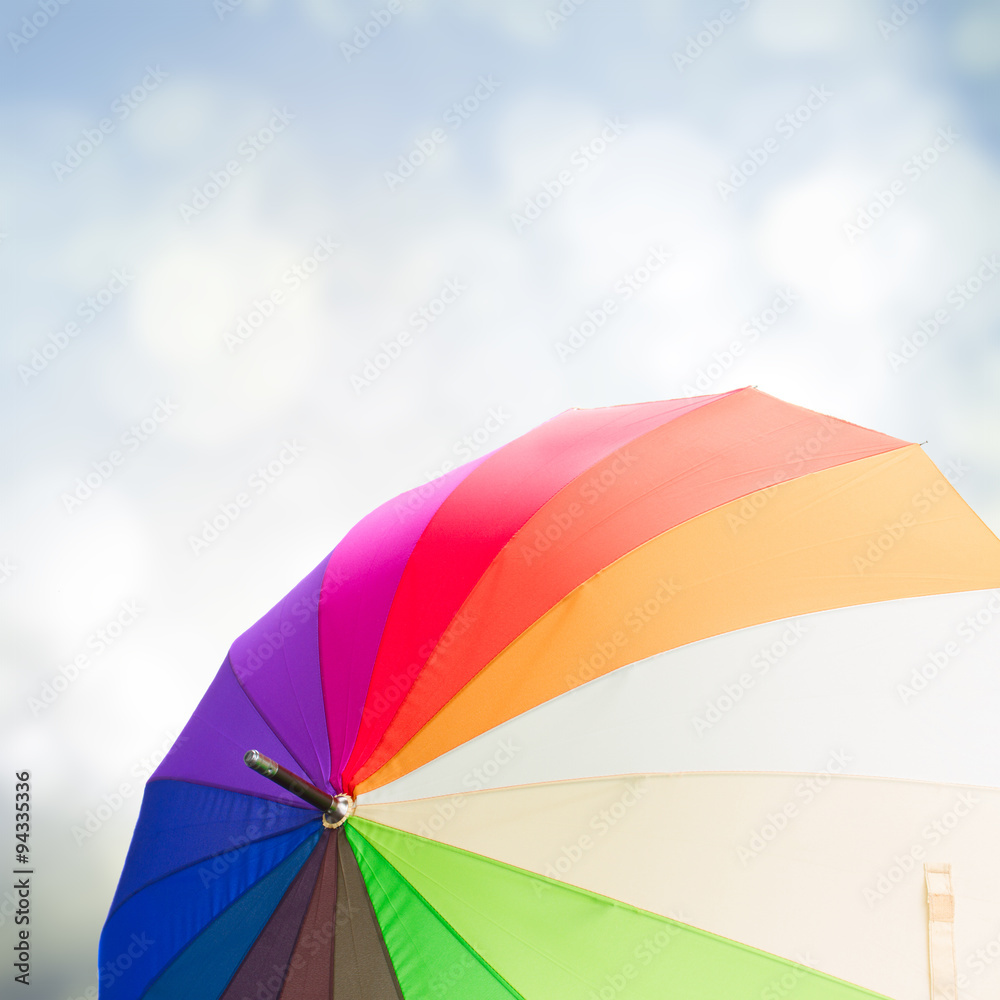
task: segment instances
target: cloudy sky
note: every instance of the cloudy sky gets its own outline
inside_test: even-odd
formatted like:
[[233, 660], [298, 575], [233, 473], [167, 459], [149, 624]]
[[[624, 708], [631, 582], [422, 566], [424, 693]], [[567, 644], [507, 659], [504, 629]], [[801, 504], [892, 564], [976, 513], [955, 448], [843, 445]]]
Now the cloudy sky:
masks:
[[1000, 528], [1000, 7], [976, 0], [734, 0], [727, 6], [665, 0], [180, 0], [139, 4], [101, 0], [11, 0], [1, 14], [0, 262], [4, 280], [0, 373], [5, 455], [0, 520], [1, 748], [7, 772], [31, 770], [35, 816], [35, 974], [40, 996], [71, 1000], [96, 984], [96, 944], [137, 815], [143, 779], [183, 725], [234, 639], [327, 554], [354, 522], [385, 499], [507, 441], [560, 411], [747, 386], [921, 443], [993, 530]]

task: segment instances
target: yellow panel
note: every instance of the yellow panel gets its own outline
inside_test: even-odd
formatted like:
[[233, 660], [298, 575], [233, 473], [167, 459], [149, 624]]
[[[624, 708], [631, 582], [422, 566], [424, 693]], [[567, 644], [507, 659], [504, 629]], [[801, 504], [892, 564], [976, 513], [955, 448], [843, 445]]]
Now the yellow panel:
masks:
[[[928, 924], [924, 864], [950, 863], [955, 893], [955, 933], [962, 1000], [984, 1000], [1000, 996], [1000, 855], [995, 848], [1000, 821], [1000, 789], [840, 776], [845, 756], [835, 749], [816, 774], [713, 774], [641, 775], [550, 783], [377, 805], [358, 804], [360, 816], [602, 894], [804, 964], [898, 1000], [928, 1000]], [[796, 1000], [794, 977], [761, 996]]]

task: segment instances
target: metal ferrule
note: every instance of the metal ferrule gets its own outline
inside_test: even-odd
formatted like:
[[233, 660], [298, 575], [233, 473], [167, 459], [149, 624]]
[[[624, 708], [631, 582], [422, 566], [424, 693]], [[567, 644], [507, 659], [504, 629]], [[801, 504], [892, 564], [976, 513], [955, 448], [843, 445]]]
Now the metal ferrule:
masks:
[[344, 793], [336, 795], [330, 808], [324, 815], [322, 819], [324, 826], [329, 829], [336, 829], [342, 826], [354, 812], [355, 803], [352, 797]]
[[334, 803], [334, 796], [299, 777], [272, 759], [254, 750], [248, 750], [244, 756], [244, 761], [249, 767], [283, 788], [298, 796], [311, 805], [325, 813], [331, 809]]
[[256, 750], [248, 750], [244, 756], [244, 762], [252, 769], [265, 776], [270, 777], [277, 773], [279, 765], [271, 759], [261, 754]]

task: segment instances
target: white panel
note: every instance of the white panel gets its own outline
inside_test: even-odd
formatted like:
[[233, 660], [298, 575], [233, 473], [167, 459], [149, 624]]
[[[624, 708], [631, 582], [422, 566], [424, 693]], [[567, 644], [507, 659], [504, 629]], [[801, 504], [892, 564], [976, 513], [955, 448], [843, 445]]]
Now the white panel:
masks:
[[483, 788], [613, 774], [694, 771], [818, 772], [835, 750], [848, 757], [847, 773], [1000, 786], [1000, 592], [974, 591], [835, 609], [727, 633], [654, 656], [578, 687], [487, 732], [398, 780], [361, 796], [364, 802], [383, 802]]

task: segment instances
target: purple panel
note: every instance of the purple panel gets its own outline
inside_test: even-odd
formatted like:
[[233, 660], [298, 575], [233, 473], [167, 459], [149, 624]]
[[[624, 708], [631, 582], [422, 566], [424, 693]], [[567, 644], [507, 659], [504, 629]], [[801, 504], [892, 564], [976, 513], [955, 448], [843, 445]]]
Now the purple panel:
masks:
[[235, 675], [263, 718], [291, 752], [298, 763], [294, 770], [320, 787], [328, 787], [327, 777], [330, 770], [330, 753], [321, 686], [317, 614], [328, 557], [281, 601], [233, 643], [229, 655]]
[[245, 750], [256, 749], [295, 772], [299, 767], [288, 750], [266, 724], [237, 681], [227, 658], [185, 727], [151, 779], [174, 778], [229, 789], [302, 807], [301, 799], [248, 768], [243, 761]]
[[385, 503], [359, 522], [333, 551], [326, 569], [319, 615], [319, 639], [322, 681], [329, 737], [333, 784], [342, 789], [341, 772], [353, 749], [381, 635], [401, 574], [417, 540], [438, 508], [459, 483], [490, 456], [486, 455]]

